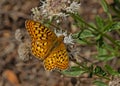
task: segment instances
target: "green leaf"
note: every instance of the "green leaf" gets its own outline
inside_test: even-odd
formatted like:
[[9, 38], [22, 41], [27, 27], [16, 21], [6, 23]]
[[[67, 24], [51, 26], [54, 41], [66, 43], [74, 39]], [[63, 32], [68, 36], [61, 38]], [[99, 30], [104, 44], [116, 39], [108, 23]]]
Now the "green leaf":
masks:
[[114, 58], [113, 56], [107, 55], [98, 55], [100, 56], [96, 56], [95, 58], [101, 61], [108, 61]]
[[[114, 58], [115, 54], [114, 56], [114, 51], [110, 50], [112, 51], [107, 50], [110, 48], [108, 48], [104, 45], [100, 46], [102, 47], [97, 46], [98, 54], [98, 55], [94, 57], [97, 59], [103, 61], [108, 61]], [[111, 52], [111, 53], [110, 54], [110, 52]]]
[[82, 45], [86, 45], [87, 43], [87, 42], [81, 39], [75, 39], [76, 42]]
[[110, 66], [109, 65], [105, 65], [105, 68], [107, 72], [111, 75], [117, 75], [120, 74], [116, 71]]
[[102, 76], [105, 76], [106, 74], [106, 73], [100, 66], [96, 66], [93, 72], [94, 74], [98, 74]]
[[101, 0], [101, 4], [105, 12], [108, 13], [108, 8], [107, 4], [105, 0]]
[[97, 86], [106, 86], [108, 85], [104, 83], [104, 82], [96, 80], [97, 81], [92, 82]]
[[99, 55], [98, 53], [99, 56], [104, 55], [108, 54], [107, 53], [107, 50], [102, 47], [98, 47], [98, 51]]
[[80, 38], [81, 38], [94, 37], [94, 36], [91, 31], [87, 30], [85, 30], [81, 33]]
[[72, 33], [72, 37], [76, 42], [84, 45], [84, 44], [88, 44], [80, 38], [80, 32], [77, 33], [73, 34]]
[[71, 67], [69, 70], [65, 70], [61, 72], [61, 73], [65, 75], [71, 76], [75, 77], [73, 76], [79, 76], [85, 72], [86, 71], [83, 71], [80, 67], [76, 66]]
[[87, 30], [83, 30], [79, 32], [72, 35], [73, 39], [78, 43], [83, 44], [88, 44], [89, 42], [86, 38], [94, 37], [94, 36], [91, 31]]
[[100, 16], [96, 16], [96, 22], [97, 26], [101, 31], [103, 29], [104, 25], [104, 21]]
[[120, 29], [120, 22], [114, 22], [107, 30], [107, 31], [111, 31]]
[[114, 54], [115, 49], [110, 45], [106, 43], [105, 42], [103, 47], [111, 52], [113, 52]]
[[95, 58], [101, 61], [108, 61], [114, 58], [115, 57], [107, 54], [105, 55], [101, 55], [95, 56]]

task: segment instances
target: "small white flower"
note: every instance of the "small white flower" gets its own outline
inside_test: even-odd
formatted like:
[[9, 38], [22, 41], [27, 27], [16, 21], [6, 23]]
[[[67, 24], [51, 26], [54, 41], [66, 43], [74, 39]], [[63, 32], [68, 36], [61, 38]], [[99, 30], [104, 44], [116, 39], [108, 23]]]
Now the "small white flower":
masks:
[[60, 20], [56, 20], [56, 23], [60, 23]]
[[38, 7], [34, 7], [36, 8], [32, 8], [31, 10], [33, 13], [35, 15], [40, 13], [38, 9]]
[[68, 12], [72, 12], [71, 13], [77, 12], [80, 7], [80, 3], [78, 4], [77, 2], [73, 1], [70, 5], [70, 6], [66, 8], [67, 13]]
[[57, 36], [58, 37], [62, 35], [63, 35], [62, 32], [62, 30], [57, 31], [55, 28], [54, 32]]
[[45, 8], [47, 4], [46, 3], [46, 1], [41, 1], [41, 0], [39, 1], [43, 4], [39, 7], [42, 9], [46, 9]]
[[58, 37], [62, 35], [66, 36], [64, 38], [64, 43], [67, 44], [74, 44], [73, 41], [72, 34], [67, 35], [67, 31], [63, 32], [62, 30], [57, 31], [56, 28], [54, 31], [57, 36]]
[[69, 44], [74, 44], [73, 41], [74, 41], [72, 37], [72, 34], [71, 34], [67, 36], [66, 35], [64, 39], [64, 43]]
[[36, 8], [32, 8], [31, 10], [33, 14], [33, 19], [35, 20], [39, 20], [41, 15], [41, 13], [38, 7], [34, 7]]

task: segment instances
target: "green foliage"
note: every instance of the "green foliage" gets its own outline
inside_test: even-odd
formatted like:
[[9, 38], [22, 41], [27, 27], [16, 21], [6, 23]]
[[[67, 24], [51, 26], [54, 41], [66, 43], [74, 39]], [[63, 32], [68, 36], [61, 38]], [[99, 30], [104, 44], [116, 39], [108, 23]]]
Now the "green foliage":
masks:
[[120, 22], [113, 22], [115, 23], [111, 24], [109, 28], [107, 28], [107, 31], [119, 30], [120, 28]]
[[[116, 4], [117, 9], [118, 7], [117, 12], [118, 11], [117, 13], [114, 7], [107, 4], [106, 0], [101, 0], [101, 4], [103, 8], [103, 9], [107, 16], [106, 18], [102, 18], [101, 16], [97, 15], [95, 19], [95, 23], [90, 23], [85, 21], [80, 15], [76, 14], [74, 14], [70, 13], [71, 17], [72, 16], [75, 21], [75, 24], [79, 29], [80, 27], [80, 31], [72, 35], [75, 40], [79, 43], [88, 46], [92, 46], [96, 48], [97, 52], [97, 54], [91, 57], [92, 59], [92, 57], [99, 61], [104, 62], [105, 64], [110, 61], [114, 59], [115, 58], [120, 57], [120, 39], [115, 39], [113, 33], [118, 36], [120, 35], [120, 15], [120, 1], [118, 0], [114, 0], [114, 2], [112, 3]], [[95, 66], [97, 65], [91, 63], [91, 66], [84, 65], [78, 64], [81, 67], [71, 67], [71, 69], [69, 70], [63, 71], [62, 73], [67, 75], [74, 76], [79, 76], [84, 73], [88, 73], [88, 76], [92, 78], [94, 74], [95, 75], [109, 80], [110, 75], [111, 76], [118, 75], [120, 74], [109, 65], [107, 65], [103, 66], [103, 68], [99, 66]], [[101, 81], [94, 81], [94, 84], [97, 86], [107, 86], [106, 84]], [[114, 12], [116, 12], [114, 15], [114, 16], [110, 13], [112, 8], [114, 8], [113, 10], [115, 10]]]
[[98, 74], [102, 76], [105, 76], [107, 74], [101, 67], [97, 66], [97, 68], [96, 66], [93, 72], [94, 74]]
[[[108, 45], [104, 43], [101, 43], [101, 45], [98, 41], [99, 45], [95, 46], [97, 47], [98, 54], [93, 58], [95, 58], [101, 61], [108, 61], [114, 58], [116, 54], [116, 53], [112, 46]], [[101, 41], [100, 40], [100, 42], [101, 42]], [[111, 53], [110, 54], [110, 52], [111, 52]]]
[[106, 13], [108, 16], [109, 21], [112, 21], [111, 13], [108, 11], [110, 10], [108, 5], [106, 1], [107, 0], [101, 0], [101, 4], [103, 8], [104, 12], [106, 12]]
[[93, 82], [96, 86], [109, 86], [107, 85], [103, 82], [99, 80], [97, 80]]
[[101, 30], [102, 30], [105, 24], [103, 19], [99, 16], [96, 16], [96, 26]]
[[101, 0], [101, 4], [104, 10], [104, 12], [108, 13], [109, 11], [108, 5], [107, 4], [105, 0]]
[[85, 72], [85, 70], [84, 72], [82, 68], [81, 70], [81, 68], [77, 66], [75, 66], [71, 67], [69, 70], [65, 70], [61, 72], [63, 74], [74, 77], [75, 76], [79, 76]]
[[87, 40], [85, 39], [87, 38], [94, 37], [94, 35], [90, 32], [92, 31], [87, 30], [83, 30], [80, 32], [72, 35], [74, 39], [77, 39], [75, 40], [81, 44], [89, 44]]
[[[105, 12], [111, 15], [108, 15], [108, 18], [104, 19], [97, 15], [96, 18], [96, 23], [92, 25], [92, 24], [87, 23], [79, 16], [81, 15], [75, 14], [71, 14], [71, 15], [74, 19], [74, 20], [78, 22], [78, 24], [82, 24], [82, 22], [85, 26], [80, 27], [79, 25], [78, 25], [81, 29], [82, 28], [80, 32], [73, 34], [73, 39], [74, 37], [76, 41], [81, 44], [91, 45], [96, 44], [96, 48], [98, 52], [97, 56], [96, 54], [95, 57], [97, 59], [103, 61], [108, 61], [116, 57], [120, 56], [120, 54], [117, 52], [119, 52], [120, 42], [119, 40], [115, 40], [114, 38], [107, 34], [113, 31], [116, 31], [116, 29], [118, 33], [119, 32], [118, 34], [119, 36], [120, 32], [118, 31], [120, 28], [120, 22], [114, 21], [114, 23], [112, 19], [112, 22], [110, 16], [112, 15], [109, 12], [109, 8], [105, 0], [101, 0], [102, 7], [103, 7]], [[108, 43], [106, 40], [106, 39], [110, 41], [112, 43]]]
[[114, 18], [120, 18], [120, 0], [114, 0], [114, 1], [111, 5], [111, 9], [113, 10], [116, 15], [115, 14]]
[[105, 68], [107, 72], [111, 75], [119, 75], [119, 73], [118, 72], [108, 65], [106, 65]]

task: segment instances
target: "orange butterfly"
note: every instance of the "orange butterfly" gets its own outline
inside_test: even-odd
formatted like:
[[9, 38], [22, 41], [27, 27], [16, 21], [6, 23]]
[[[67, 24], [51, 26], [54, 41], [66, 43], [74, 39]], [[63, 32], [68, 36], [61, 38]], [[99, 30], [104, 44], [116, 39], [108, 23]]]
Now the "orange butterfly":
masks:
[[32, 41], [31, 48], [32, 46], [32, 52], [35, 56], [41, 60], [43, 60], [45, 69], [47, 70], [51, 70], [55, 69], [64, 70], [68, 68], [69, 64], [69, 59], [68, 55], [64, 42], [63, 43], [64, 36], [57, 37], [55, 33], [48, 28], [42, 25], [41, 23], [33, 21], [34, 20], [27, 20], [25, 23], [26, 28], [28, 31], [31, 37]]

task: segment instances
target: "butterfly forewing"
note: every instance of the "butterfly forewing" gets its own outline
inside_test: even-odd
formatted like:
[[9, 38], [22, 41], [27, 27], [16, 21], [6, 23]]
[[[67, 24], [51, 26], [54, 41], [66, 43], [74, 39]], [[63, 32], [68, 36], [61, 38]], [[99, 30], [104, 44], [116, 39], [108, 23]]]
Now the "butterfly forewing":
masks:
[[46, 41], [42, 41], [38, 40], [36, 41], [32, 41], [32, 46], [31, 44], [32, 48], [32, 53], [38, 58], [43, 60], [44, 59], [49, 55], [52, 50], [52, 46], [53, 47], [50, 42]]
[[56, 40], [57, 37], [53, 31], [52, 31], [48, 28], [42, 25], [41, 23], [33, 21], [34, 20], [27, 20], [25, 23], [26, 28], [28, 31], [32, 39], [33, 40], [35, 41], [38, 40], [44, 41], [42, 40], [46, 41], [50, 40], [48, 41], [52, 43], [52, 41]]
[[47, 28], [41, 24], [41, 23], [30, 20], [27, 20], [25, 23], [26, 28], [28, 31], [30, 35], [32, 40], [31, 39], [32, 43], [31, 45], [32, 47], [32, 51], [34, 55], [38, 58], [43, 60], [48, 55], [52, 48], [52, 45], [54, 45], [54, 41], [57, 40], [57, 37], [53, 31], [52, 31], [48, 28]]

